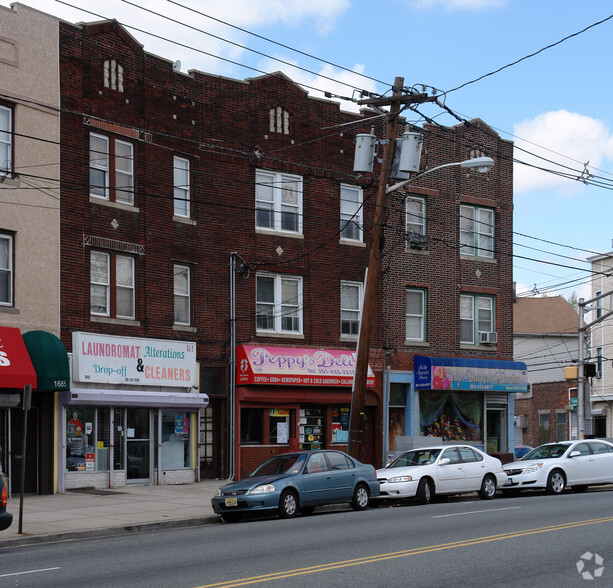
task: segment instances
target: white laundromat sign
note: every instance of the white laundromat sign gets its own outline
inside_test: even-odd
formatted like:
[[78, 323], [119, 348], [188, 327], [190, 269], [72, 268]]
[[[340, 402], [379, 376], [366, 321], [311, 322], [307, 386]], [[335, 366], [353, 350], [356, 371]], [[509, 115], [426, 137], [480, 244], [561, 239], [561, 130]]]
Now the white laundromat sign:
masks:
[[73, 333], [73, 377], [76, 381], [115, 384], [132, 384], [156, 386], [190, 387], [196, 385], [196, 342], [188, 342], [111, 336], [86, 333]]

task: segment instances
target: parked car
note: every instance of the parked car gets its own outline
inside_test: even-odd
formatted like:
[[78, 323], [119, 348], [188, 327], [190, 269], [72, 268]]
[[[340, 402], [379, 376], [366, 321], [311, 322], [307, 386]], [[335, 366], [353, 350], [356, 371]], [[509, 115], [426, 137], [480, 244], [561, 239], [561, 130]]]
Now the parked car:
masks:
[[7, 512], [6, 509], [8, 497], [7, 489], [4, 483], [3, 477], [4, 476], [0, 475], [0, 531], [4, 530], [9, 528], [12, 523], [13, 515]]
[[450, 495], [477, 492], [482, 499], [490, 499], [495, 496], [497, 488], [505, 484], [507, 479], [500, 460], [468, 445], [447, 445], [442, 446], [419, 448], [405, 452], [384, 468], [377, 470], [377, 478], [380, 483], [380, 492], [378, 497], [373, 497], [373, 504], [380, 501], [416, 497], [421, 504], [429, 504], [435, 495]]
[[512, 493], [527, 489], [544, 488], [549, 494], [560, 494], [567, 487], [571, 487], [574, 492], [583, 492], [591, 485], [613, 483], [613, 444], [602, 440], [577, 440], [543, 444], [536, 448], [517, 461], [503, 465], [508, 477], [508, 482], [501, 490], [507, 493]]
[[515, 460], [518, 460], [534, 449], [534, 447], [529, 445], [516, 445], [514, 449], [514, 452]]
[[226, 522], [235, 521], [246, 513], [267, 512], [277, 512], [281, 518], [291, 518], [298, 513], [311, 514], [316, 506], [337, 503], [350, 503], [355, 510], [363, 510], [368, 507], [370, 498], [380, 493], [374, 466], [361, 463], [341, 451], [322, 450], [280, 454], [266, 460], [245, 479], [227, 484], [219, 489], [217, 495], [211, 501], [214, 512], [219, 513]]

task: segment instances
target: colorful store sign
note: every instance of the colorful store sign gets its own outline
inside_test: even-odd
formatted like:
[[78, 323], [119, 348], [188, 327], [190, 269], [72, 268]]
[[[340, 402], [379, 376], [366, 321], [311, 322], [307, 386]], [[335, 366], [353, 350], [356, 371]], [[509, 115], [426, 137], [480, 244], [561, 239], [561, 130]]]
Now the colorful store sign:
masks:
[[494, 360], [414, 356], [415, 389], [491, 391], [512, 392], [527, 392], [527, 368], [525, 363], [521, 362]]
[[[337, 349], [331, 350], [277, 347], [267, 347], [243, 345], [237, 347], [237, 383], [241, 385], [246, 384], [304, 385], [313, 386], [352, 386], [357, 352]], [[368, 366], [367, 386], [374, 386], [375, 380], [373, 370]]]
[[134, 384], [152, 386], [190, 387], [196, 385], [196, 343], [102, 335], [78, 332], [73, 334], [73, 379], [77, 381], [113, 384]]

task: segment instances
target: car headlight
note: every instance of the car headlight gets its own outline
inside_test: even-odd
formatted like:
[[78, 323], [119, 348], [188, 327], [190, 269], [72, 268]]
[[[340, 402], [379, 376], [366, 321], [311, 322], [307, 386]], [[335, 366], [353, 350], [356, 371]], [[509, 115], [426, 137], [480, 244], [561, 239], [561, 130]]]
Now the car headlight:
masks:
[[222, 493], [221, 488], [218, 488], [217, 493], [216, 491], [216, 496], [218, 497], [222, 496]]
[[256, 487], [248, 492], [251, 494], [261, 494], [270, 493], [275, 491], [275, 488], [273, 484], [265, 484]]
[[542, 463], [536, 463], [527, 467], [524, 471], [525, 474], [529, 474], [534, 473], [538, 471], [542, 468], [544, 464]]
[[412, 481], [412, 476], [408, 475], [403, 475], [405, 476], [399, 476], [390, 478], [386, 481], [389, 483], [396, 483]]

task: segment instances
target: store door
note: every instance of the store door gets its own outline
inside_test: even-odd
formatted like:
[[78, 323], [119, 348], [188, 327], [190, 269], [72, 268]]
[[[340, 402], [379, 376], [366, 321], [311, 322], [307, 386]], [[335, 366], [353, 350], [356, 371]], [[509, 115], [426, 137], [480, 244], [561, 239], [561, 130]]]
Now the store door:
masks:
[[487, 423], [487, 437], [486, 452], [490, 454], [494, 452], [507, 452], [507, 443], [506, 410], [503, 408], [493, 408], [488, 406], [486, 415]]
[[128, 408], [126, 411], [126, 436], [127, 478], [128, 482], [149, 482], [151, 479], [151, 472], [152, 468], [151, 459], [151, 413], [149, 409], [145, 408]]
[[[28, 412], [27, 425], [26, 458], [24, 489], [25, 494], [38, 494], [38, 463], [39, 459], [38, 444], [38, 435], [39, 427], [37, 407], [32, 407]], [[23, 446], [24, 414], [22, 408], [13, 408], [10, 410], [11, 428], [11, 492], [13, 496], [19, 495], [21, 491], [21, 483], [23, 456]]]

